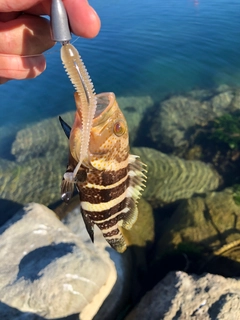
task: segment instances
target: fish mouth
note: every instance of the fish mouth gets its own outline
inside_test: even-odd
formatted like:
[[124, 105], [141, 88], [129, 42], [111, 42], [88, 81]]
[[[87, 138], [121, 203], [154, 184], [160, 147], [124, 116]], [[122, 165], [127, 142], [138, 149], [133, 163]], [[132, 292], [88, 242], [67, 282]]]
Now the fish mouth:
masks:
[[115, 94], [111, 92], [107, 92], [105, 93], [101, 93], [96, 96], [97, 100], [97, 106], [96, 111], [94, 117], [93, 126], [99, 125], [100, 124], [105, 121], [105, 119], [108, 115], [109, 117], [109, 111], [113, 105], [115, 100]]

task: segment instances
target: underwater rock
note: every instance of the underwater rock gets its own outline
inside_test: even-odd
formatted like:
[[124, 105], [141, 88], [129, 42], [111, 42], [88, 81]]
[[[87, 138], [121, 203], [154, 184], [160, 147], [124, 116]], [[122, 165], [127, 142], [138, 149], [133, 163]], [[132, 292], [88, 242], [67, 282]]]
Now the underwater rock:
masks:
[[[11, 153], [15, 156], [17, 162], [22, 162], [28, 159], [47, 156], [60, 150], [68, 151], [68, 141], [62, 129], [57, 116], [52, 118], [44, 120], [19, 131], [16, 136], [16, 138], [12, 145]], [[127, 120], [130, 137], [130, 142], [133, 142], [136, 137], [140, 122], [141, 122], [145, 113], [148, 108], [152, 107], [154, 101], [148, 96], [138, 97], [117, 97], [118, 103]], [[72, 126], [75, 111], [65, 113], [61, 116], [65, 122]]]
[[0, 198], [14, 201], [23, 204], [30, 202], [39, 202], [48, 205], [61, 199], [60, 189], [63, 173], [65, 169], [68, 155], [63, 152], [62, 153], [51, 155], [47, 158], [39, 158], [31, 159], [22, 164], [0, 159]]
[[187, 319], [210, 320], [219, 320], [240, 319], [240, 279], [224, 278], [218, 275], [206, 274], [203, 276], [189, 275], [183, 272], [178, 271], [176, 272], [171, 272], [150, 291], [144, 296], [140, 302], [124, 320], [135, 320], [139, 319], [144, 320], [155, 320], [159, 319], [166, 320], [178, 319], [180, 320]]
[[220, 183], [220, 177], [216, 171], [210, 166], [200, 161], [190, 161], [181, 159], [175, 156], [170, 156], [153, 149], [147, 148], [131, 148], [132, 153], [140, 156], [142, 162], [148, 165], [148, 167], [146, 188], [143, 193], [143, 197], [153, 206], [155, 207], [181, 199], [190, 198], [195, 193], [204, 193], [210, 190], [216, 189]]
[[233, 98], [232, 103], [233, 111], [238, 110], [240, 109], [240, 89], [236, 89], [235, 94]]
[[[46, 119], [38, 123], [33, 124], [26, 128], [21, 130], [17, 133], [16, 138], [12, 145], [11, 153], [16, 157], [16, 162], [22, 162], [26, 160], [47, 155], [50, 155], [58, 149], [64, 150], [68, 150], [68, 141], [61, 127], [58, 117], [53, 117], [55, 118]], [[62, 116], [67, 123], [72, 124], [74, 116], [74, 112], [68, 112], [62, 115]]]
[[[21, 311], [21, 315], [27, 315], [26, 319], [37, 319], [37, 315], [49, 319], [64, 317], [81, 313], [79, 318], [85, 320], [92, 319], [115, 284], [117, 279], [117, 274], [114, 262], [110, 259], [109, 254], [104, 248], [98, 248], [91, 243], [85, 242], [80, 235], [75, 235], [56, 217], [55, 213], [43, 205], [31, 203], [26, 206], [4, 225], [0, 229], [1, 262], [0, 269], [0, 319], [14, 319], [9, 317], [9, 311], [13, 309]], [[8, 313], [6, 313], [6, 306], [8, 306]]]
[[234, 96], [233, 92], [229, 91], [225, 91], [227, 92], [222, 92], [212, 98], [210, 102], [211, 104], [212, 110], [214, 113], [214, 118], [217, 117], [221, 116], [223, 113], [223, 111], [226, 112], [229, 106], [230, 106]]
[[128, 246], [132, 246], [134, 245], [138, 247], [146, 247], [146, 245], [152, 243], [154, 239], [154, 222], [153, 211], [151, 206], [144, 198], [140, 198], [140, 199], [138, 203], [138, 219], [130, 230], [127, 230], [123, 228], [121, 228], [121, 232], [122, 232]]
[[0, 126], [0, 158], [8, 159], [13, 158], [11, 154], [11, 146], [13, 142], [15, 139], [16, 133], [19, 129], [16, 128], [16, 125], [12, 125], [8, 123], [6, 126]]
[[[164, 101], [161, 104], [158, 113], [153, 118], [152, 126], [150, 128], [150, 133], [152, 141], [156, 144], [160, 150], [162, 146], [166, 146], [169, 148], [175, 148], [186, 147], [188, 144], [188, 140], [185, 136], [186, 131], [195, 124], [195, 117], [200, 119], [200, 116], [204, 119], [209, 118], [205, 116], [209, 109], [209, 105], [205, 103], [203, 109], [200, 101], [195, 100], [187, 97], [180, 96], [176, 96]], [[200, 111], [203, 111], [204, 116], [200, 115]]]
[[234, 88], [230, 88], [227, 86], [222, 86], [214, 90], [195, 90], [190, 92], [185, 96], [174, 96], [169, 99], [162, 101], [159, 108], [153, 116], [152, 125], [150, 129], [150, 135], [152, 140], [156, 145], [158, 149], [165, 148], [172, 151], [176, 151], [176, 149], [181, 149], [182, 152], [188, 147], [191, 136], [196, 126], [202, 127], [207, 125], [209, 121], [211, 121], [224, 114], [240, 110], [240, 104], [239, 89]]
[[[239, 275], [239, 270], [240, 262], [239, 253], [240, 237], [239, 233], [240, 227], [240, 189], [235, 191], [230, 188], [220, 192], [211, 192], [204, 196], [197, 196], [190, 199], [181, 201], [175, 212], [174, 212], [167, 225], [164, 226], [164, 231], [159, 240], [157, 247], [158, 257], [166, 253], [178, 250], [179, 246], [185, 244], [185, 247], [199, 249], [202, 259], [206, 260], [201, 267], [198, 265], [198, 270], [207, 269], [208, 272], [212, 272], [228, 276], [232, 276]], [[225, 262], [219, 264], [220, 260]]]

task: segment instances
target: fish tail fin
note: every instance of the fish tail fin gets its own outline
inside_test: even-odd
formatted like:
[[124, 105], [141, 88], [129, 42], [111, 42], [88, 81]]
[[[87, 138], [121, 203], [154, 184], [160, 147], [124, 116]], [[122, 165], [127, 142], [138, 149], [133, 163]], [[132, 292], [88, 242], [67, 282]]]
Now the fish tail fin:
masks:
[[111, 239], [107, 239], [105, 238], [108, 243], [109, 243], [111, 247], [117, 251], [117, 252], [122, 253], [127, 249], [127, 246], [124, 238], [122, 234], [118, 228], [120, 236], [117, 240], [116, 238]]

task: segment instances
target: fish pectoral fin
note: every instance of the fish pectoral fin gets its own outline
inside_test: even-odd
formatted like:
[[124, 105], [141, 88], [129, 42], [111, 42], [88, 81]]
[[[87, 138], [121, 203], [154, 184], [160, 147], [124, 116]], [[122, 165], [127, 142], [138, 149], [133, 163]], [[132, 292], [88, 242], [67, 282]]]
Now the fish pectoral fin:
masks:
[[74, 185], [73, 183], [68, 181], [63, 178], [61, 185], [61, 198], [64, 202], [68, 203], [72, 197], [74, 190]]
[[62, 116], [59, 116], [59, 120], [63, 130], [68, 139], [69, 139], [71, 130], [71, 127], [60, 117]]
[[88, 216], [88, 215], [85, 214], [82, 209], [81, 209], [83, 220], [87, 231], [90, 237], [92, 242], [94, 242], [94, 225], [93, 223]]
[[123, 227], [125, 229], [130, 230], [136, 221], [138, 217], [138, 211], [137, 204], [140, 197], [145, 186], [146, 178], [147, 178], [145, 174], [146, 170], [146, 165], [141, 162], [138, 156], [133, 155], [129, 155], [129, 169], [128, 173], [129, 177], [129, 185], [126, 191], [126, 206], [125, 210], [126, 212], [124, 218], [119, 222], [119, 226]]

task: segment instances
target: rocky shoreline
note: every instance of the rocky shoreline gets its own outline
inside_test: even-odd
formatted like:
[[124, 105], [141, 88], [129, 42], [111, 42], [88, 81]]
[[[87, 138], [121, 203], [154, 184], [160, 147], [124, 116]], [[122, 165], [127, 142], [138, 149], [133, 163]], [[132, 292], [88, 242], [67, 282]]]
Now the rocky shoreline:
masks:
[[[16, 161], [0, 159], [0, 196], [1, 200], [0, 242], [2, 258], [0, 268], [0, 319], [49, 319], [118, 320], [151, 319], [175, 319], [240, 319], [239, 302], [239, 289], [240, 259], [238, 253], [240, 245], [240, 177], [239, 173], [240, 151], [240, 89], [222, 86], [213, 90], [194, 90], [183, 96], [173, 96], [163, 100], [158, 107], [150, 97], [139, 97], [119, 98], [118, 101], [128, 121], [133, 155], [138, 154], [148, 167], [148, 182], [139, 205], [139, 219], [131, 231], [124, 232], [129, 248], [124, 254], [119, 254], [107, 245], [97, 227], [95, 244], [91, 243], [82, 221], [77, 197], [67, 206], [59, 202], [59, 188], [66, 164], [68, 148], [67, 141], [56, 118], [49, 119], [19, 131], [11, 147], [11, 152]], [[73, 112], [61, 116], [70, 124]], [[13, 203], [20, 211], [14, 210]]]

